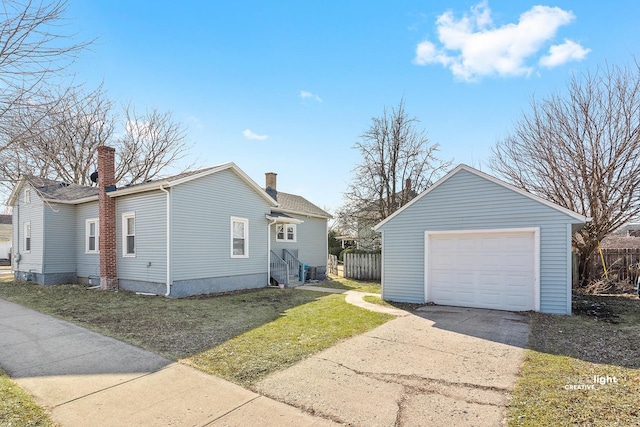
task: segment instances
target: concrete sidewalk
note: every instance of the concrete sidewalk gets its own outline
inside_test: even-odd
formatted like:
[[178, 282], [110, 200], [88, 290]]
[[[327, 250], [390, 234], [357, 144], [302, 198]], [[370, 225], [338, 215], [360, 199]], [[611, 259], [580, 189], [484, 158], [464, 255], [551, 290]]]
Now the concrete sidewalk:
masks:
[[252, 392], [234, 384], [169, 360], [134, 346], [98, 334], [69, 323], [0, 299], [0, 364], [19, 385], [33, 395], [38, 404], [50, 410], [53, 419], [64, 427], [77, 426], [242, 426], [259, 424], [263, 426], [330, 426], [336, 424], [326, 419], [314, 417], [300, 410]]
[[375, 296], [380, 297], [381, 295], [376, 293], [360, 292], [361, 291], [328, 288], [312, 285], [303, 285], [296, 288], [297, 289], [328, 293], [341, 294], [345, 294], [345, 301], [350, 304], [372, 311], [389, 314], [399, 317], [407, 316], [411, 313], [397, 308], [367, 302], [362, 298], [365, 296]]

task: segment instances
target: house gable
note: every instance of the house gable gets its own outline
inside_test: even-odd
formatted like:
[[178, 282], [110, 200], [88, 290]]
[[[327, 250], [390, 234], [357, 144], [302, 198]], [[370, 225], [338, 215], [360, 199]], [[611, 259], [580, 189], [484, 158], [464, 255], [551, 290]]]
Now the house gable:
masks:
[[[384, 220], [377, 224], [374, 228], [376, 230], [382, 230], [386, 224], [393, 221], [406, 210], [410, 209], [415, 204], [421, 203], [422, 198], [431, 198], [430, 193], [435, 192], [443, 191], [440, 187], [444, 187], [444, 191], [448, 191], [448, 187], [447, 182], [457, 176], [462, 175], [466, 181], [477, 180], [476, 189], [482, 192], [479, 194], [473, 194], [473, 190], [469, 190], [472, 186], [468, 186], [465, 193], [456, 194], [452, 194], [453, 197], [467, 201], [471, 203], [479, 198], [483, 201], [477, 207], [481, 212], [483, 209], [484, 200], [489, 200], [498, 193], [502, 194], [502, 199], [510, 199], [515, 203], [528, 206], [533, 206], [532, 202], [539, 204], [565, 216], [568, 222], [582, 224], [590, 220], [589, 218], [546, 200], [540, 197], [525, 191], [489, 175], [465, 165], [461, 164], [454, 169], [406, 205]], [[465, 206], [461, 206], [461, 210], [465, 210]], [[469, 195], [469, 199], [464, 198]]]

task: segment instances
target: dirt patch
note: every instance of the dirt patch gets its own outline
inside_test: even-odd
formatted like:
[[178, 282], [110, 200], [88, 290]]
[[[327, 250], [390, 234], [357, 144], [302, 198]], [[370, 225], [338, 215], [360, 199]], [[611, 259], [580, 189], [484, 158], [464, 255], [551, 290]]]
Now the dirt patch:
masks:
[[620, 323], [620, 319], [618, 315], [615, 314], [611, 307], [608, 306], [606, 302], [599, 302], [584, 298], [581, 296], [575, 295], [572, 302], [573, 314], [576, 315], [588, 316], [593, 318], [611, 323]]

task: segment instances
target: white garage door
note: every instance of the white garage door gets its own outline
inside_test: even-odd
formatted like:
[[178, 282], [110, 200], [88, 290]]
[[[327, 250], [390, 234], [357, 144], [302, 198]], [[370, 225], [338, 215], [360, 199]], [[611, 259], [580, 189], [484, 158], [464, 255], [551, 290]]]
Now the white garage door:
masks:
[[535, 301], [537, 297], [536, 284], [537, 255], [536, 231], [503, 231], [460, 233], [426, 233], [426, 257], [425, 264], [427, 268], [426, 287], [427, 299], [437, 304], [517, 311], [533, 310], [537, 308]]

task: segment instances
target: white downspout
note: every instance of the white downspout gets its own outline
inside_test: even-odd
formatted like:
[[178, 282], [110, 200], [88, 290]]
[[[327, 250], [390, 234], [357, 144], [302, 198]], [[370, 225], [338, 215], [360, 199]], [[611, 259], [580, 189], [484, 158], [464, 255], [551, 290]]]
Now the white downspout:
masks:
[[270, 277], [271, 279], [270, 272], [270, 264], [271, 242], [271, 226], [277, 222], [274, 218], [268, 225], [267, 229], [268, 233], [267, 240], [268, 244], [267, 259], [267, 273], [268, 271], [267, 279], [268, 281], [267, 286], [271, 285]]
[[170, 192], [161, 185], [159, 189], [167, 194], [167, 202], [166, 200], [167, 209], [166, 213], [167, 219], [166, 227], [167, 233], [166, 239], [167, 245], [166, 250], [167, 254], [166, 265], [166, 292], [164, 296], [167, 297], [170, 295], [171, 289], [171, 231], [171, 215]]

